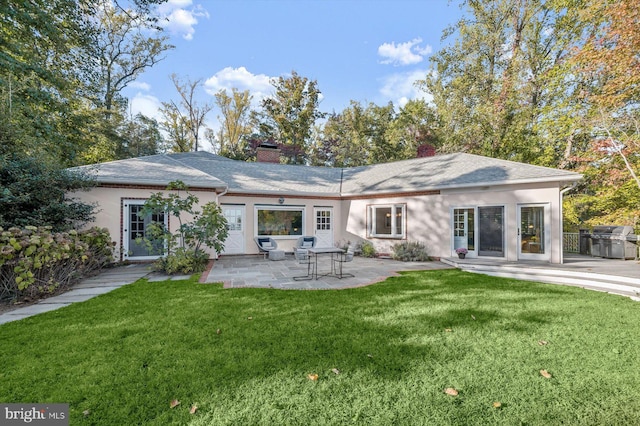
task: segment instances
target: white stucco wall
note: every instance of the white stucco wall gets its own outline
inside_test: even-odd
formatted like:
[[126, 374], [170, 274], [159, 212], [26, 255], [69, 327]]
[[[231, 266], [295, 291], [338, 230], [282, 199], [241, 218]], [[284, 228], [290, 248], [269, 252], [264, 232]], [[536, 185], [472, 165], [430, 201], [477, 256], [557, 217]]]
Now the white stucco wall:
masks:
[[[111, 237], [112, 241], [116, 242], [115, 255], [116, 260], [120, 260], [123, 248], [123, 203], [127, 200], [147, 200], [152, 193], [161, 192], [167, 194], [171, 192], [158, 188], [157, 190], [143, 189], [98, 187], [86, 192], [76, 192], [72, 196], [86, 203], [97, 204], [95, 221], [86, 225], [86, 227], [96, 226], [108, 229]], [[216, 201], [216, 193], [210, 192], [189, 190], [199, 198], [200, 204], [205, 204], [212, 201]], [[169, 220], [170, 229], [174, 232], [178, 225], [176, 218], [170, 217]], [[185, 215], [184, 219], [189, 220], [191, 215]], [[211, 250], [207, 251], [213, 256]]]
[[[255, 212], [255, 206], [292, 207], [303, 207], [305, 211], [302, 235], [309, 236], [313, 236], [315, 232], [315, 219], [314, 212], [316, 207], [331, 207], [333, 212], [334, 243], [338, 242], [338, 235], [342, 234], [338, 225], [342, 223], [341, 212], [341, 201], [332, 199], [315, 199], [285, 196], [281, 196], [284, 200], [280, 204], [280, 196], [267, 196], [263, 197], [232, 195], [224, 195], [219, 198], [220, 205], [242, 205], [245, 209], [245, 231], [244, 240], [245, 252], [248, 254], [258, 254], [258, 249], [254, 240], [256, 233], [255, 225], [256, 221]], [[286, 251], [291, 252], [299, 236], [272, 236], [278, 242], [278, 248]]]
[[[334, 244], [367, 239], [373, 243], [379, 253], [390, 253], [392, 245], [400, 241], [396, 239], [367, 238], [367, 209], [369, 205], [390, 204], [406, 204], [406, 240], [424, 242], [430, 255], [437, 257], [452, 257], [452, 209], [485, 206], [505, 206], [505, 260], [518, 260], [517, 213], [519, 204], [544, 203], [549, 206], [550, 219], [546, 229], [550, 236], [549, 250], [551, 263], [561, 262], [562, 239], [561, 230], [560, 189], [557, 184], [537, 185], [530, 185], [486, 187], [480, 189], [446, 190], [437, 195], [405, 196], [381, 198], [376, 197], [350, 200], [318, 199], [282, 195], [282, 204], [279, 196], [222, 195], [217, 201], [222, 205], [242, 205], [245, 211], [244, 242], [245, 254], [259, 253], [253, 238], [256, 234], [255, 205], [269, 205], [277, 207], [300, 206], [305, 210], [303, 235], [314, 235], [315, 229], [314, 207], [331, 207], [333, 212]], [[72, 195], [81, 201], [99, 204], [95, 222], [88, 225], [107, 228], [117, 245], [116, 258], [120, 258], [123, 235], [122, 200], [133, 199], [145, 200], [152, 193], [161, 190], [98, 187], [86, 192], [79, 192]], [[280, 249], [291, 252], [298, 236], [275, 236]], [[199, 197], [201, 204], [216, 200], [217, 196], [214, 192], [190, 191]], [[170, 222], [171, 228], [175, 229], [177, 221], [171, 217]]]
[[447, 190], [438, 195], [428, 195], [413, 197], [397, 197], [350, 200], [343, 201], [342, 214], [344, 221], [341, 228], [347, 231], [342, 238], [354, 240], [366, 239], [372, 242], [379, 253], [391, 253], [391, 246], [403, 240], [367, 237], [367, 210], [369, 205], [396, 204], [406, 203], [406, 240], [411, 241], [419, 241], [425, 244], [430, 255], [437, 257], [453, 256], [452, 209], [457, 208], [467, 208], [487, 206], [504, 206], [505, 222], [505, 259], [512, 261], [518, 260], [518, 225], [517, 221], [518, 205], [523, 204], [541, 203], [549, 205], [550, 219], [546, 230], [550, 236], [549, 246], [550, 254], [549, 260], [553, 263], [559, 263], [561, 259], [562, 242], [559, 192], [560, 188], [556, 184], [541, 188], [537, 185], [522, 185], [518, 186], [488, 187], [483, 189]]

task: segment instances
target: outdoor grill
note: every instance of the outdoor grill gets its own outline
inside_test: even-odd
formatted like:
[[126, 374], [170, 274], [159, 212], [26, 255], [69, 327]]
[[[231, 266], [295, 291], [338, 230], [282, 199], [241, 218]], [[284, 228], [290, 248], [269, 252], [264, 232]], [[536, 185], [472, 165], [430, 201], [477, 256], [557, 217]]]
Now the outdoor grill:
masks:
[[621, 259], [635, 259], [637, 255], [637, 244], [640, 239], [638, 235], [633, 234], [633, 226], [620, 226], [610, 225], [608, 226], [595, 226], [590, 234], [591, 248], [591, 255], [595, 257], [599, 257]]

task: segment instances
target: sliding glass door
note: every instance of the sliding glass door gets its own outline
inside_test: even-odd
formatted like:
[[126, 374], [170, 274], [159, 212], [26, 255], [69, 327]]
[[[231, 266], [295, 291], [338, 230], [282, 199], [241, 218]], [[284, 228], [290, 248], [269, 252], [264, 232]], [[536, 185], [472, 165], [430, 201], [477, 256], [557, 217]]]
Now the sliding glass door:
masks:
[[478, 207], [478, 219], [479, 239], [478, 256], [504, 257], [505, 253], [504, 212], [504, 206], [491, 206], [489, 207]]

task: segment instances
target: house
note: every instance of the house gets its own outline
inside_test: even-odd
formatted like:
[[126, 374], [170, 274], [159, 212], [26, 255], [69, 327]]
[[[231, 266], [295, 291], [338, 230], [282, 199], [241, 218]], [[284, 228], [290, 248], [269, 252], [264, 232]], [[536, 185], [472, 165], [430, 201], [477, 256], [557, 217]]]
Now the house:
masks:
[[562, 264], [562, 193], [582, 177], [577, 173], [462, 153], [435, 155], [390, 163], [348, 168], [316, 167], [278, 164], [279, 150], [262, 146], [258, 151], [258, 162], [235, 161], [206, 152], [165, 154], [110, 162], [80, 168], [94, 172], [99, 186], [77, 197], [82, 201], [97, 204], [99, 209], [95, 225], [108, 228], [118, 246], [117, 257], [122, 260], [148, 260], [156, 257], [136, 241], [150, 220], [169, 220], [162, 214], [144, 218], [136, 214], [150, 193], [164, 190], [170, 181], [183, 180], [202, 203], [214, 201], [219, 203], [229, 223], [229, 234], [223, 255], [258, 253], [254, 236], [269, 235], [276, 239], [280, 247], [289, 252], [300, 235], [315, 235], [322, 246], [369, 240], [378, 252], [390, 253], [392, 245], [405, 240], [424, 242], [430, 255], [437, 257], [453, 256], [458, 247], [468, 248], [468, 257], [489, 257], [512, 261], [530, 259]]

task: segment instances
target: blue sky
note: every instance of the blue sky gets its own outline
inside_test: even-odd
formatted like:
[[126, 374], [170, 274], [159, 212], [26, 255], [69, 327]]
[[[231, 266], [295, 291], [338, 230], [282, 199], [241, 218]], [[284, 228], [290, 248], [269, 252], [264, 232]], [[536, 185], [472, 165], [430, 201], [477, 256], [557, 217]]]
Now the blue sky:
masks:
[[[381, 105], [391, 101], [399, 107], [409, 99], [426, 96], [412, 85], [416, 79], [424, 78], [429, 68], [429, 56], [441, 47], [442, 30], [457, 21], [462, 13], [457, 1], [437, 0], [297, 0], [169, 0], [159, 11], [175, 49], [167, 52], [165, 59], [147, 71], [122, 93], [130, 99], [131, 110], [158, 118], [157, 107], [161, 101], [178, 100], [178, 96], [168, 76], [173, 72], [184, 79], [202, 79], [204, 85], [199, 95], [200, 102], [213, 102], [213, 94], [223, 88], [249, 89], [254, 96], [254, 104], [271, 93], [270, 79], [288, 75], [294, 70], [300, 75], [317, 81], [322, 97], [320, 108], [322, 112], [342, 111], [353, 100]], [[217, 128], [217, 113], [215, 109], [208, 115], [207, 124]]]

